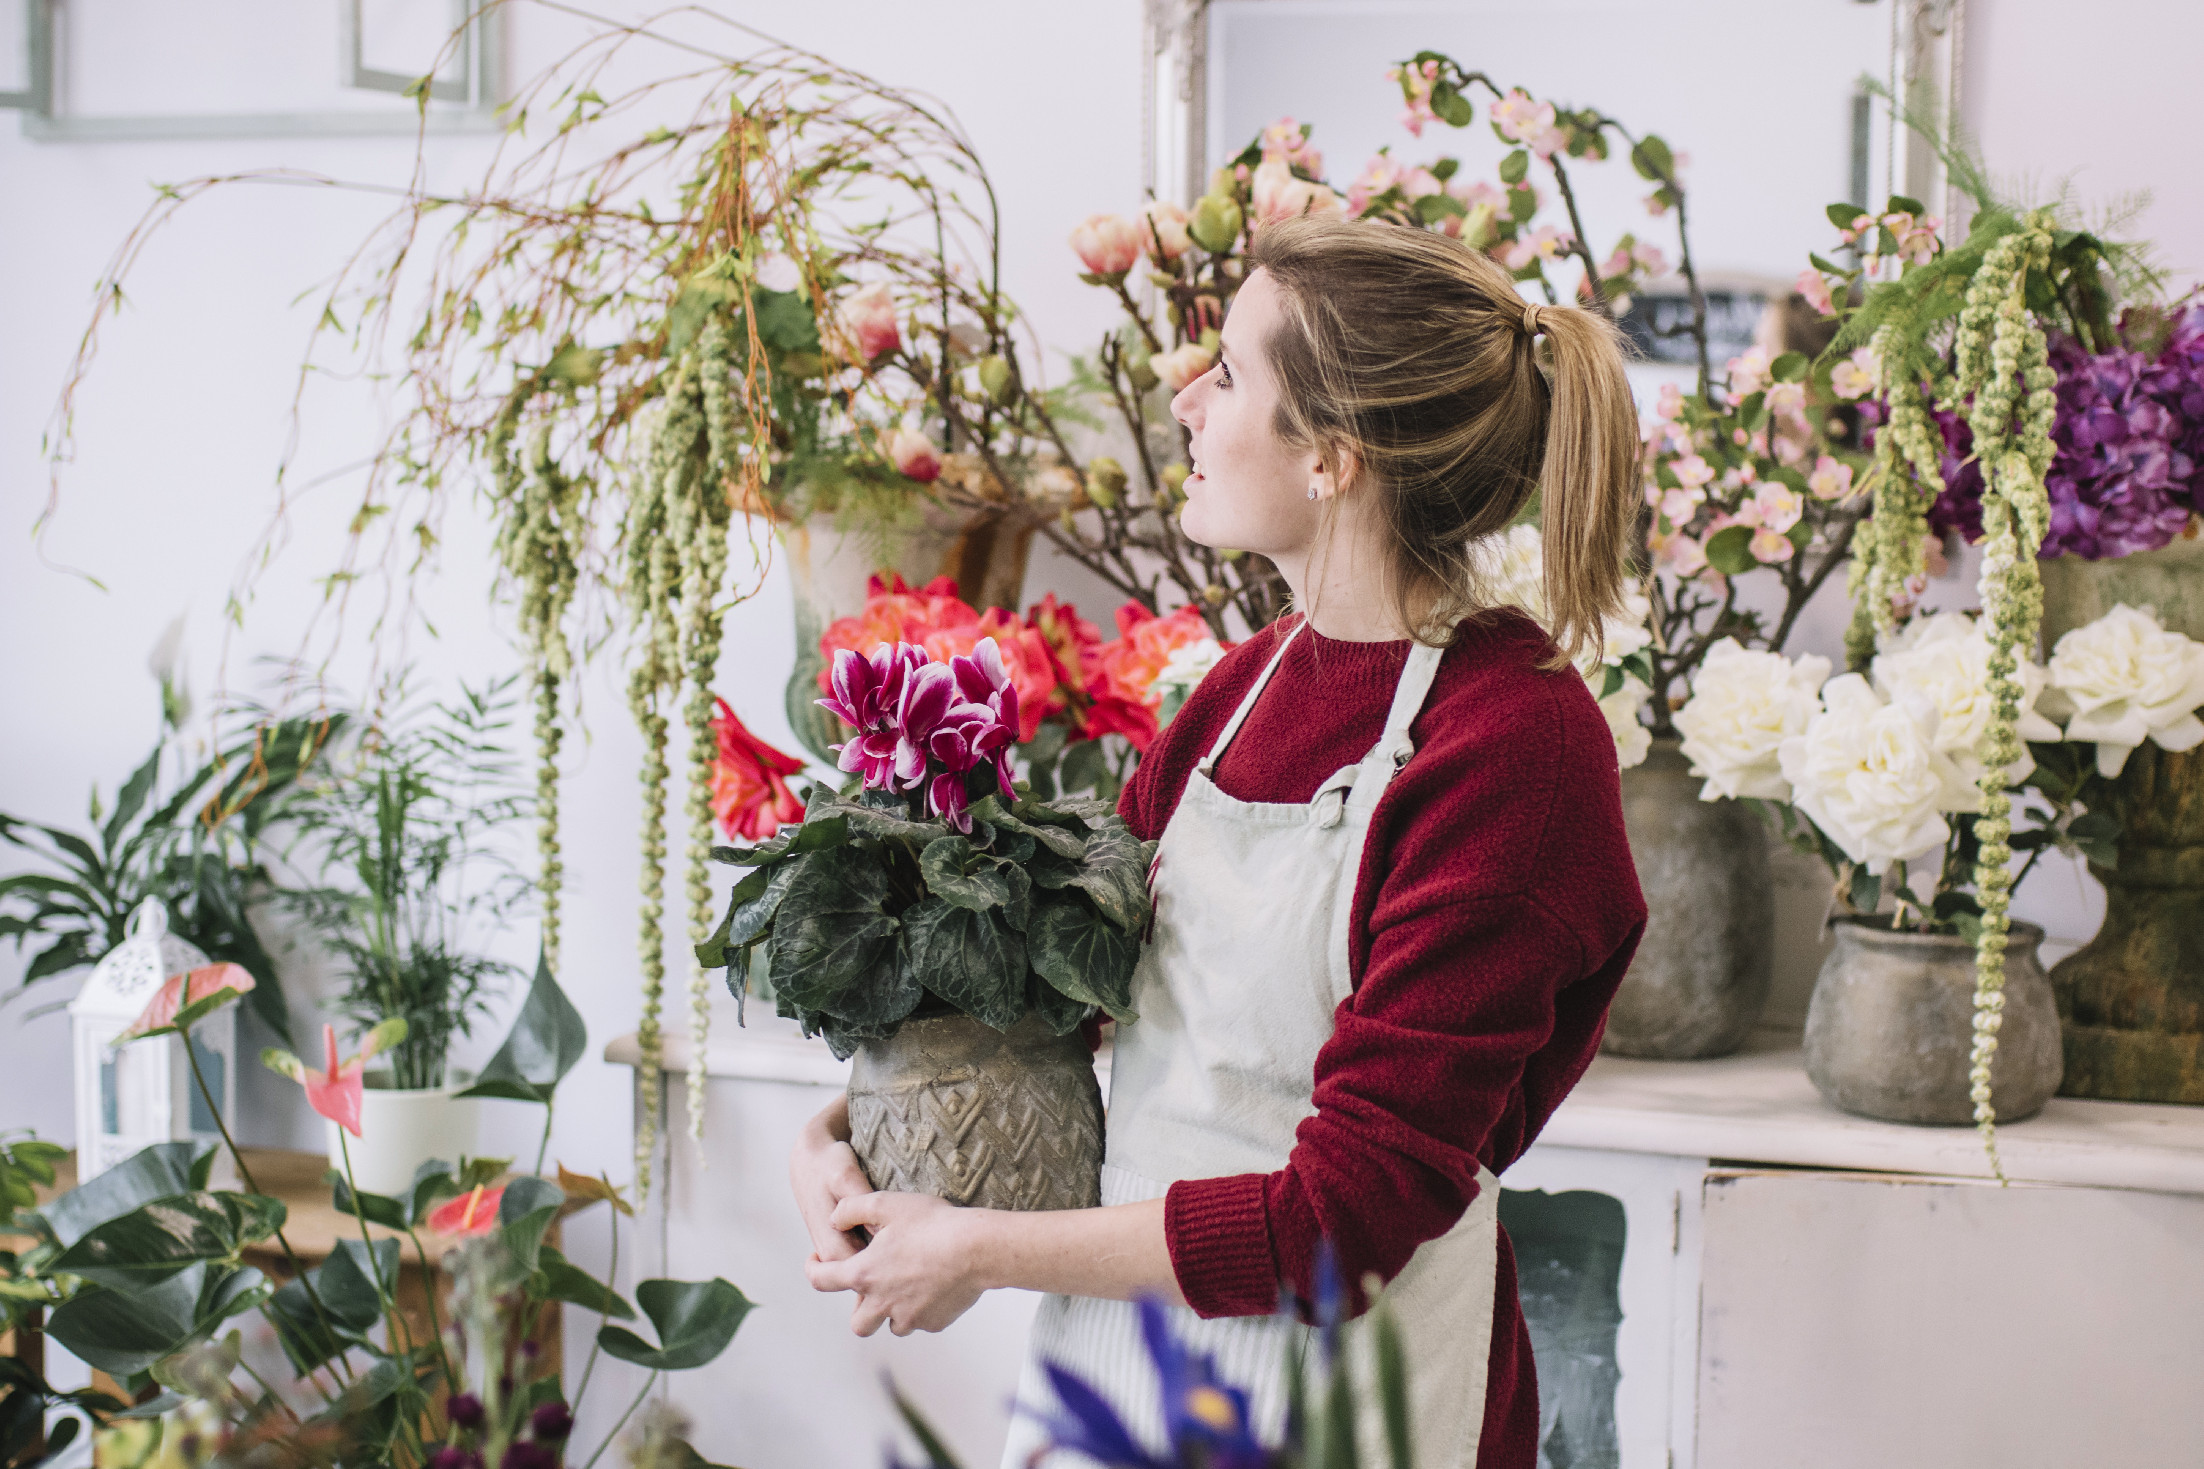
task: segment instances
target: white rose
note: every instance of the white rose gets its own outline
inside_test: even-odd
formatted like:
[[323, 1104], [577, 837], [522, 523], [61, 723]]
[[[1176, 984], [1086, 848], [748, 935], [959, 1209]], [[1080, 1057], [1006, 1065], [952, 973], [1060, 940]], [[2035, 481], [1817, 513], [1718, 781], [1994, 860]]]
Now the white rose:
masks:
[[1912, 862], [1939, 850], [1951, 835], [1941, 813], [1963, 797], [1965, 783], [1949, 760], [1934, 750], [1924, 732], [1904, 708], [1883, 702], [1863, 676], [1849, 673], [1831, 680], [1821, 689], [1822, 712], [1813, 718], [1804, 733], [1784, 739], [1778, 751], [1779, 768], [1792, 787], [1792, 802], [1855, 862], [1880, 875], [1895, 861]]
[[1802, 734], [1821, 707], [1815, 695], [1832, 670], [1829, 659], [1810, 655], [1793, 662], [1776, 653], [1749, 651], [1728, 637], [1712, 646], [1695, 677], [1693, 694], [1673, 720], [1684, 738], [1680, 749], [1692, 762], [1692, 774], [1704, 777], [1701, 800], [1747, 797], [1789, 801], [1793, 793], [1778, 764], [1778, 750], [1785, 739]]
[[[1525, 523], [1478, 543], [1473, 552], [1483, 595], [1494, 605], [1515, 605], [1525, 611], [1550, 632], [1552, 624], [1545, 596], [1542, 539], [1539, 527]], [[1597, 670], [1614, 665], [1652, 645], [1650, 600], [1634, 587], [1624, 594], [1624, 618], [1603, 623], [1599, 649], [1585, 651], [1582, 668], [1595, 691], [1605, 683]]]
[[[1651, 687], [1634, 677], [1625, 675], [1618, 690], [1596, 701], [1615, 741], [1619, 768], [1632, 768], [1642, 763], [1650, 749], [1651, 732], [1643, 723], [1640, 716], [1651, 695]], [[1596, 678], [1587, 674], [1587, 683], [1596, 697], [1606, 678], [1603, 668]]]
[[1224, 655], [1225, 650], [1215, 638], [1205, 638], [1177, 647], [1168, 656], [1165, 664], [1151, 683], [1151, 692], [1173, 687], [1190, 693], [1217, 664]]
[[[1933, 749], [1950, 760], [1969, 785], [1969, 800], [1949, 809], [1979, 812], [1981, 764], [1976, 752], [1996, 706], [1989, 689], [1990, 640], [1973, 619], [1956, 611], [1918, 618], [1887, 642], [1872, 666], [1874, 686], [1891, 702], [1904, 709], [1922, 729]], [[2047, 681], [2045, 670], [2024, 659], [2017, 669], [2023, 692], [2016, 730], [2022, 740], [2057, 741], [2059, 729], [2035, 710], [2035, 704]], [[2021, 758], [2006, 769], [2008, 783], [2017, 784], [2033, 770], [2033, 760], [2023, 751]]]
[[2100, 618], [2061, 637], [2049, 662], [2049, 679], [2059, 708], [2072, 711], [2064, 736], [2070, 741], [2096, 741], [2098, 772], [2109, 779], [2121, 773], [2130, 752], [2148, 738], [2169, 751], [2186, 751], [2204, 742], [2204, 724], [2195, 713], [2204, 703], [2204, 643], [2163, 628], [2152, 614], [2121, 604]]

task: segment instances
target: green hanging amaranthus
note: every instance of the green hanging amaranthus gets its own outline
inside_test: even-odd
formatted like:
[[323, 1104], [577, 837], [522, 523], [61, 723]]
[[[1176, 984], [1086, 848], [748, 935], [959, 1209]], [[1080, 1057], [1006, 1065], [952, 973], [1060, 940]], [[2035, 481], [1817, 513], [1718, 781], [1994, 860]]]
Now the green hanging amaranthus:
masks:
[[1990, 651], [1988, 688], [1994, 707], [1980, 744], [1982, 808], [1974, 826], [1979, 847], [1974, 881], [1981, 910], [1970, 1087], [1975, 1118], [2000, 1179], [1991, 1074], [2003, 1009], [2004, 960], [2010, 920], [2012, 807], [2007, 771], [2026, 754], [2014, 727], [2026, 695], [2018, 670], [2035, 653], [2042, 614], [2042, 586], [2036, 557], [2051, 515], [2044, 477], [2054, 456], [2055, 374], [2049, 364], [2046, 334], [2027, 306], [2029, 276], [2048, 267], [2054, 242], [2051, 216], [2040, 210], [1991, 246], [1967, 292], [1957, 334], [1951, 407], [1972, 400], [1967, 415], [1983, 477], [1984, 553], [1978, 589]]

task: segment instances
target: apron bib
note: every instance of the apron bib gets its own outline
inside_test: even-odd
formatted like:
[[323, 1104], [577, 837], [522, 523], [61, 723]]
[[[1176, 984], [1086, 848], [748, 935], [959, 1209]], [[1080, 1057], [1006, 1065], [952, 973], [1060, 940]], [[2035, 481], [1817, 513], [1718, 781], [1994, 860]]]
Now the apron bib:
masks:
[[[1287, 1164], [1298, 1125], [1315, 1112], [1312, 1095], [1316, 1054], [1333, 1033], [1335, 1008], [1352, 993], [1348, 942], [1356, 880], [1371, 814], [1392, 777], [1414, 751], [1408, 730], [1428, 695], [1443, 650], [1413, 644], [1380, 740], [1364, 759], [1333, 774], [1306, 804], [1242, 802], [1221, 792], [1212, 773], [1301, 627], [1281, 646], [1194, 772], [1161, 839], [1153, 879], [1156, 924], [1135, 976], [1132, 999], [1140, 1020], [1117, 1030], [1101, 1194], [1105, 1206], [1159, 1198], [1175, 1181], [1279, 1170]], [[1422, 1245], [1381, 1294], [1400, 1330], [1408, 1364], [1416, 1461], [1424, 1469], [1473, 1469], [1484, 1414], [1497, 1260], [1497, 1180], [1480, 1166], [1477, 1197], [1451, 1231]], [[1054, 1401], [1039, 1364], [1050, 1360], [1095, 1386], [1154, 1451], [1164, 1447], [1159, 1385], [1128, 1302], [1048, 1295], [1035, 1318], [1018, 1399], [1037, 1406]], [[1272, 1442], [1284, 1431], [1286, 1352], [1312, 1330], [1274, 1316], [1209, 1319], [1169, 1307], [1172, 1330], [1194, 1352], [1214, 1356], [1223, 1380], [1249, 1391], [1256, 1429]], [[1013, 1422], [1001, 1469], [1025, 1469], [1044, 1440], [1032, 1419], [1020, 1413]], [[1349, 1351], [1366, 1360], [1368, 1345], [1359, 1319], [1348, 1328]], [[1374, 1400], [1363, 1425], [1368, 1445], [1382, 1441]]]

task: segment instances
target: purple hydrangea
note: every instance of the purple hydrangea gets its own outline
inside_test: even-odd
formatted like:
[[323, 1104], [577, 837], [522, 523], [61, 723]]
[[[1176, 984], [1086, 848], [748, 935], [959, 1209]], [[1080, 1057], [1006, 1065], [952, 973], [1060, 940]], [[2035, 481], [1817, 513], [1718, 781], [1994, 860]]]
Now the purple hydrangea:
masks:
[[[2058, 409], [2052, 433], [2056, 452], [2045, 479], [2052, 515], [2040, 556], [2119, 557], [2163, 546], [2184, 532], [2192, 514], [2204, 512], [2204, 305], [2195, 305], [2172, 315], [2166, 343], [2154, 358], [2124, 346], [2094, 355], [2073, 339], [2055, 335], [2049, 351], [2057, 376]], [[1945, 488], [1926, 516], [1932, 533], [1957, 532], [1970, 543], [1981, 539], [1982, 473], [1962, 411], [1938, 410], [1933, 414], [1945, 445], [1940, 466]]]

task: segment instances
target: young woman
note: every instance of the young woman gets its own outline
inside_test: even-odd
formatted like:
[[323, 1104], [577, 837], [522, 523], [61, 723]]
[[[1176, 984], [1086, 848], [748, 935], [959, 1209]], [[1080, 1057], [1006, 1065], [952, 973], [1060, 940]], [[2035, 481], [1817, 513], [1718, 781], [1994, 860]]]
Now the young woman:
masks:
[[[1148, 1293], [1172, 1302], [1175, 1329], [1254, 1395], [1258, 1424], [1279, 1427], [1280, 1287], [1311, 1299], [1320, 1243], [1328, 1240], [1349, 1283], [1377, 1276], [1409, 1350], [1418, 1463], [1429, 1469], [1530, 1469], [1536, 1458], [1538, 1395], [1494, 1178], [1528, 1147], [1588, 1063], [1645, 919], [1621, 820], [1614, 740], [1570, 658], [1620, 605], [1635, 490], [1636, 423], [1614, 329], [1580, 309], [1526, 304], [1491, 260], [1441, 236], [1365, 223], [1298, 220], [1261, 229], [1214, 368], [1173, 400], [1195, 460], [1181, 524], [1194, 541], [1266, 554], [1289, 582], [1297, 611], [1227, 655], [1146, 755], [1121, 804], [1132, 829], [1159, 842], [1155, 927], [1134, 984], [1138, 1022], [1118, 1028], [1100, 1209], [1033, 1214], [957, 1209], [931, 1198], [871, 1191], [851, 1151], [841, 1102], [811, 1123], [792, 1158], [792, 1182], [816, 1246], [813, 1286], [857, 1293], [853, 1329], [941, 1330], [991, 1287], [1045, 1290], [1030, 1355], [1072, 1367], [1157, 1437], [1161, 1411], [1129, 1299]], [[1482, 603], [1478, 544], [1506, 527], [1540, 490], [1553, 639], [1522, 614]], [[1023, 1469], [1039, 1440], [1021, 1420], [1002, 1462]], [[1030, 1360], [1020, 1398], [1045, 1407], [1051, 1393]]]

